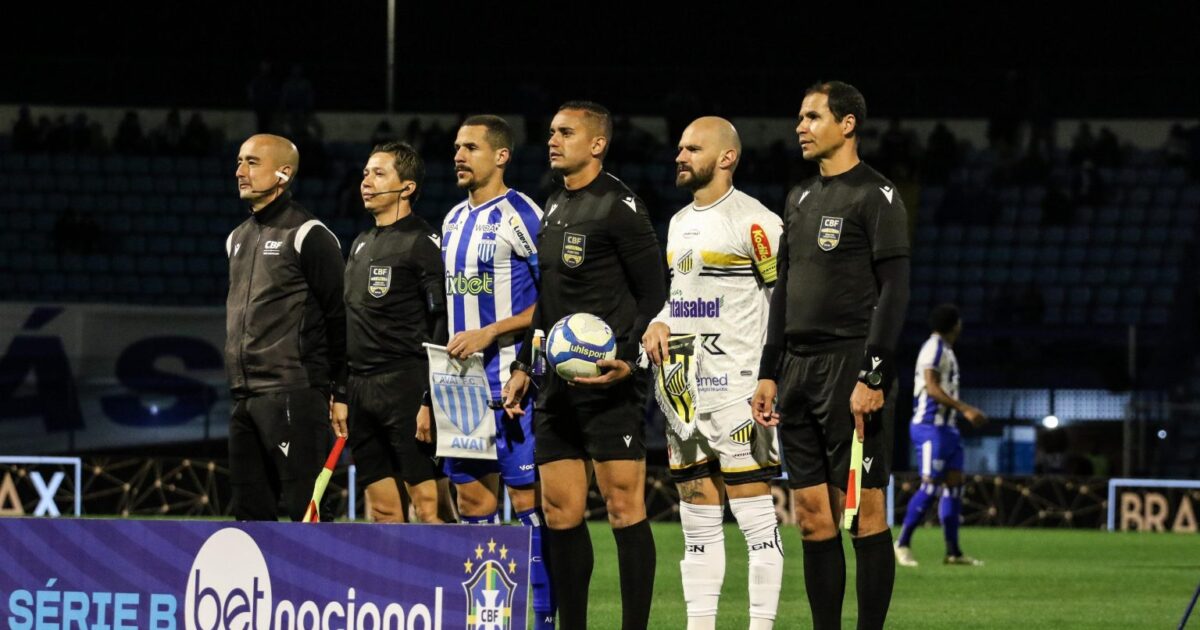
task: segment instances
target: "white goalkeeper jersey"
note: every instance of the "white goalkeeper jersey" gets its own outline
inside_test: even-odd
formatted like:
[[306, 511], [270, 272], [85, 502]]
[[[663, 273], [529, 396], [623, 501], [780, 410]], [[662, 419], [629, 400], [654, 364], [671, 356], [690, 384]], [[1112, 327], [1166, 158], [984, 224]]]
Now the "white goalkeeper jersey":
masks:
[[666, 256], [671, 275], [669, 300], [654, 320], [668, 324], [672, 334], [696, 334], [696, 346], [703, 351], [698, 380], [698, 412], [709, 412], [746, 401], [753, 395], [757, 382], [756, 373], [767, 329], [770, 289], [776, 279], [776, 256], [783, 227], [782, 219], [747, 194], [733, 188], [710, 206], [700, 207], [690, 204], [675, 214], [670, 224]]

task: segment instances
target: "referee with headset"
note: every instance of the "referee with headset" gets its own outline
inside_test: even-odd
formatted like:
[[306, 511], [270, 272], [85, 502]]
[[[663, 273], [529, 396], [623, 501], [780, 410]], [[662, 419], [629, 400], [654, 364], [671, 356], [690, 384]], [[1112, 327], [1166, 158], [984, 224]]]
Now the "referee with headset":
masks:
[[[302, 520], [315, 482], [332, 443], [331, 419], [345, 418], [345, 364], [346, 338], [341, 249], [336, 237], [305, 208], [293, 200], [290, 188], [299, 168], [299, 154], [293, 143], [277, 135], [258, 134], [245, 141], [238, 152], [236, 176], [240, 198], [249, 205], [250, 217], [232, 231], [226, 241], [230, 278], [227, 309], [226, 371], [235, 403], [228, 432], [233, 514], [237, 520], [276, 520], [281, 499], [291, 520]], [[333, 509], [322, 509], [322, 519], [332, 519]]]
[[445, 345], [447, 337], [444, 274], [439, 233], [411, 210], [423, 180], [424, 163], [413, 147], [400, 141], [375, 146], [364, 168], [360, 189], [366, 210], [374, 217], [375, 225], [361, 233], [351, 246], [345, 272], [345, 299], [348, 323], [349, 409], [348, 426], [339, 426], [339, 433], [349, 432], [348, 439], [368, 501], [371, 520], [378, 522], [403, 522], [405, 518], [398, 482], [404, 482], [419, 521], [427, 523], [443, 522], [439, 514], [439, 470], [433, 442], [418, 440], [418, 433], [430, 438], [430, 409], [426, 397], [429, 379], [425, 342]]

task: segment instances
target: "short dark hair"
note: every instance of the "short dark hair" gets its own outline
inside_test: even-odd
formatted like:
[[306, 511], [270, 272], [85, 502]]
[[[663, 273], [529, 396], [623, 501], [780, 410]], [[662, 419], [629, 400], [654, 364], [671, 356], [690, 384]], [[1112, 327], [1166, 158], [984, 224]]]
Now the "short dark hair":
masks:
[[959, 309], [953, 304], [945, 303], [947, 304], [941, 304], [932, 309], [929, 318], [929, 324], [932, 330], [941, 334], [952, 332], [961, 320]]
[[823, 82], [819, 81], [808, 88], [805, 92], [805, 96], [815, 93], [825, 94], [828, 98], [828, 106], [835, 119], [840, 122], [848, 115], [853, 115], [856, 120], [855, 130], [850, 136], [854, 136], [866, 121], [867, 111], [865, 99], [859, 90], [852, 85], [839, 81], [831, 81]]
[[580, 110], [586, 113], [587, 116], [595, 118], [602, 135], [611, 143], [613, 131], [612, 116], [610, 111], [604, 106], [592, 101], [582, 100], [572, 100], [564, 103], [559, 107], [558, 111], [569, 110]]
[[504, 118], [494, 115], [474, 115], [465, 119], [460, 126], [482, 126], [486, 128], [486, 136], [493, 149], [507, 149], [511, 151], [513, 147], [513, 134], [511, 126]]
[[414, 202], [419, 198], [425, 173], [425, 166], [421, 157], [414, 147], [407, 142], [399, 141], [392, 141], [377, 145], [372, 149], [371, 154], [380, 153], [387, 153], [394, 156], [394, 167], [400, 179], [416, 182], [416, 189], [410, 197], [410, 202]]

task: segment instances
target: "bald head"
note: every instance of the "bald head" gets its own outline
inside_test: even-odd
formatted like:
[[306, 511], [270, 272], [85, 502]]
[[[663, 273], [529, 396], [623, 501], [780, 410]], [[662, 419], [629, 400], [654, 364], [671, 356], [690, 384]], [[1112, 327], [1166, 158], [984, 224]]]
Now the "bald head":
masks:
[[729, 121], [719, 117], [710, 116], [696, 119], [685, 129], [679, 143], [679, 152], [676, 159], [677, 167], [676, 186], [687, 188], [697, 193], [698, 199], [709, 195], [698, 191], [706, 190], [722, 192], [732, 186], [732, 176], [740, 158], [741, 142], [736, 130]]
[[249, 202], [255, 211], [264, 207], [283, 193], [295, 179], [299, 165], [299, 153], [295, 145], [287, 139], [280, 136], [269, 134], [257, 134], [247, 139], [240, 148], [237, 160], [238, 166], [236, 173], [240, 197]]
[[711, 146], [719, 152], [734, 150], [739, 157], [742, 149], [739, 135], [731, 122], [723, 118], [715, 116], [708, 116], [699, 118], [689, 125], [688, 130], [692, 130], [699, 138], [704, 140], [706, 145]]
[[[299, 166], [299, 153], [297, 147], [289, 139], [273, 134], [256, 134], [247, 139], [242, 146], [241, 155], [253, 155], [261, 160], [263, 165], [275, 170], [282, 170], [288, 174], [289, 180], [294, 179]], [[282, 169], [287, 165], [291, 169]]]

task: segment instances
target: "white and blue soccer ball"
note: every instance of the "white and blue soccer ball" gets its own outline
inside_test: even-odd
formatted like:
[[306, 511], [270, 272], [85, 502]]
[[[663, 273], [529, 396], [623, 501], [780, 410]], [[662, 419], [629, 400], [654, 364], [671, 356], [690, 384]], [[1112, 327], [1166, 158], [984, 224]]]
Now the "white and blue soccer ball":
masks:
[[601, 373], [595, 362], [604, 359], [614, 359], [616, 355], [616, 343], [613, 331], [600, 317], [586, 313], [576, 313], [562, 318], [551, 328], [546, 341], [546, 358], [559, 376], [567, 381], [579, 377], [595, 377]]

